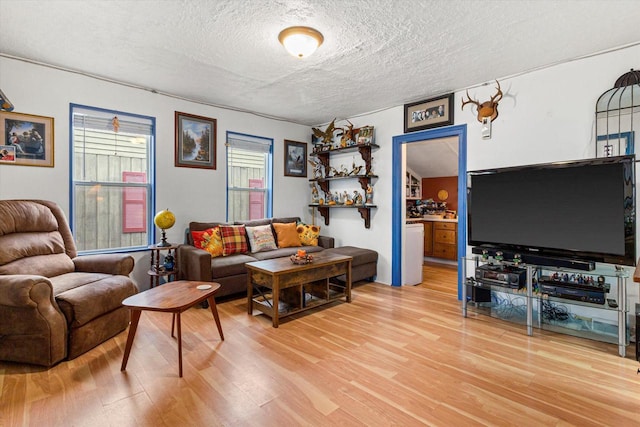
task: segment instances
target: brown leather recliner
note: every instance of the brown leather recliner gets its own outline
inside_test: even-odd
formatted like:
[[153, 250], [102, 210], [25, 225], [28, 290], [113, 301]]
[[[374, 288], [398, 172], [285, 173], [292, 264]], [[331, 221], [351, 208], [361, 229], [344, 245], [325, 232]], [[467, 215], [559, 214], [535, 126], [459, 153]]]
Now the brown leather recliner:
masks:
[[65, 214], [56, 203], [40, 200], [0, 200], [0, 360], [51, 366], [65, 358], [73, 359], [126, 329], [130, 320], [129, 311], [121, 305], [124, 299], [138, 292], [137, 288], [128, 276], [134, 265], [134, 258], [125, 254], [105, 254], [77, 256], [76, 247]]

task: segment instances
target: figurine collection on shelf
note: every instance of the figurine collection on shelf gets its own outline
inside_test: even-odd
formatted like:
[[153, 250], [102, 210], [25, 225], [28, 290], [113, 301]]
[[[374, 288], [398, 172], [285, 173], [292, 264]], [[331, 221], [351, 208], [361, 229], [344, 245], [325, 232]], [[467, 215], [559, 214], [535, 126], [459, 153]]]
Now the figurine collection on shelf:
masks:
[[[366, 126], [356, 128], [348, 119], [343, 126], [336, 126], [336, 118], [327, 125], [325, 130], [313, 128], [312, 142], [315, 159], [307, 159], [312, 169], [313, 176], [311, 180], [311, 204], [320, 206], [349, 207], [373, 207], [373, 189], [369, 179], [377, 177], [372, 173], [372, 164], [371, 147], [366, 150], [361, 147], [374, 145], [374, 126]], [[364, 164], [357, 164], [355, 155], [350, 168], [344, 164], [335, 167], [330, 164], [328, 152], [335, 150], [346, 149], [350, 147], [357, 147]], [[362, 186], [362, 191], [355, 190], [349, 191], [343, 190], [333, 192], [329, 191], [328, 179], [357, 178]], [[368, 222], [368, 212], [362, 214], [366, 225]], [[354, 150], [345, 150], [345, 152]]]
[[316, 128], [312, 128], [313, 134], [312, 138], [313, 148], [313, 152], [321, 152], [361, 145], [370, 145], [374, 143], [374, 126], [364, 126], [360, 128], [354, 128], [352, 123], [346, 119], [347, 124], [343, 127], [339, 127], [335, 126], [335, 119], [328, 124], [327, 128], [323, 130]]
[[[307, 159], [308, 163], [313, 167], [313, 179], [322, 179], [342, 177], [349, 177], [372, 176], [371, 168], [364, 165], [356, 165], [355, 160], [352, 163], [352, 167], [350, 171], [344, 164], [340, 164], [339, 170], [331, 166], [325, 168], [321, 162], [310, 159]], [[366, 169], [364, 174], [362, 173], [365, 168]]]
[[338, 205], [353, 206], [364, 206], [373, 204], [373, 189], [371, 185], [368, 185], [364, 194], [356, 189], [350, 195], [348, 191], [324, 192], [324, 197], [320, 197], [318, 188], [315, 183], [311, 185], [311, 203], [314, 204], [334, 206]]

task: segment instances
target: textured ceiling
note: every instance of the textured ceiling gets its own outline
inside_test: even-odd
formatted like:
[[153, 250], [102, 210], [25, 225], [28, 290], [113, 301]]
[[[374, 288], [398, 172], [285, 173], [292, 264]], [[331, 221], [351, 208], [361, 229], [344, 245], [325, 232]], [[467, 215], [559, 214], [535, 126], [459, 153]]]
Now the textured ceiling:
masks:
[[[316, 125], [427, 98], [605, 50], [639, 42], [640, 3], [636, 0], [552, 0], [253, 0], [170, 0], [158, 1], [0, 0], [0, 54], [37, 61], [209, 104], [234, 108], [308, 125]], [[326, 40], [314, 55], [302, 60], [289, 56], [276, 39], [279, 32], [290, 25], [307, 25], [321, 30]]]

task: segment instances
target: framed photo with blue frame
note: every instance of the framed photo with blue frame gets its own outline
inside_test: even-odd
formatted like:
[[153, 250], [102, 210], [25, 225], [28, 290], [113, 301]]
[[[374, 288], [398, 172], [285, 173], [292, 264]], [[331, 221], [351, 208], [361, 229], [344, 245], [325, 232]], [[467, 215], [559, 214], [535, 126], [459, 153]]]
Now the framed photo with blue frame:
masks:
[[628, 132], [624, 132], [613, 134], [597, 136], [596, 143], [596, 157], [611, 157], [615, 156], [635, 154], [634, 139], [634, 134], [633, 130]]

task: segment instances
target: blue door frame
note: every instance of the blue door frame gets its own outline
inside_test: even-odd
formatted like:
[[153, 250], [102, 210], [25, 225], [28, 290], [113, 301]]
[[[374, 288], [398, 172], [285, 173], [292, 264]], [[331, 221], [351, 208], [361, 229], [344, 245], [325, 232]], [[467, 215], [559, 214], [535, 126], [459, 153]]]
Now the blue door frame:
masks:
[[[405, 223], [405, 219], [402, 214], [403, 210], [401, 206], [404, 192], [404, 176], [402, 176], [402, 145], [407, 143], [451, 137], [458, 137], [459, 150], [458, 163], [458, 210], [457, 255], [458, 263], [466, 253], [467, 216], [466, 187], [467, 148], [466, 125], [457, 125], [394, 136], [392, 140], [393, 147], [392, 158], [393, 165], [392, 182], [392, 286], [402, 286], [402, 230]], [[462, 293], [462, 268], [458, 268], [458, 297], [460, 300]]]

